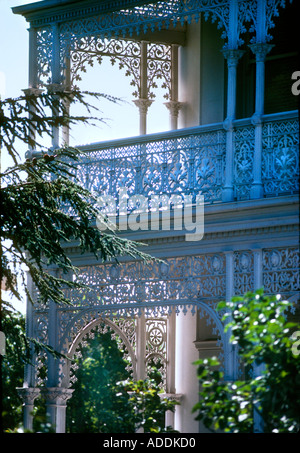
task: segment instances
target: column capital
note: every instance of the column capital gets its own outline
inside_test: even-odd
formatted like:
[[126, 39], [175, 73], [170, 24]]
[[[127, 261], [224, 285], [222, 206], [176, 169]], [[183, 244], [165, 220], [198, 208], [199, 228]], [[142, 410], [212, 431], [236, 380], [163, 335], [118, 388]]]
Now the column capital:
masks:
[[223, 122], [223, 127], [225, 131], [230, 132], [228, 131], [233, 131], [234, 127], [234, 118], [232, 117], [227, 117]]
[[59, 387], [47, 387], [49, 388], [45, 388], [41, 389], [41, 392], [46, 399], [48, 404], [59, 405], [66, 405], [67, 400], [71, 398], [72, 394], [74, 391], [74, 389]]
[[40, 388], [34, 387], [24, 387], [20, 388], [17, 388], [17, 391], [19, 395], [22, 399], [25, 405], [33, 405], [36, 398], [40, 396], [41, 391]]
[[222, 49], [222, 54], [223, 52], [224, 57], [227, 61], [229, 67], [234, 66], [234, 67], [237, 66], [239, 59], [244, 55], [245, 51], [238, 49], [232, 49], [224, 48], [226, 49]]
[[168, 399], [170, 401], [175, 401], [179, 403], [182, 399], [184, 395], [183, 394], [171, 393], [162, 393], [160, 394], [159, 395], [160, 399]]
[[138, 98], [140, 99], [133, 100], [133, 102], [139, 109], [141, 114], [147, 114], [148, 108], [152, 105], [153, 101], [149, 99], [145, 98]]
[[60, 83], [49, 83], [51, 84], [47, 84], [46, 87], [47, 91], [52, 94], [65, 92], [67, 87], [64, 84]]
[[22, 90], [26, 97], [27, 96], [33, 95], [37, 97], [38, 96], [43, 93], [43, 90], [39, 88], [32, 87], [28, 87], [30, 88], [22, 89]]
[[198, 341], [198, 340], [194, 342], [194, 344], [196, 348], [199, 352], [201, 351], [220, 352], [221, 348], [219, 345], [219, 341], [217, 340], [212, 340]]
[[251, 120], [251, 124], [254, 126], [258, 126], [262, 125], [263, 121], [263, 120], [262, 116], [263, 117], [262, 113], [256, 112], [252, 115]]
[[256, 62], [264, 62], [268, 53], [269, 53], [274, 46], [274, 45], [267, 43], [263, 42], [260, 42], [256, 43], [249, 45], [249, 47], [254, 54], [256, 58]]
[[164, 104], [168, 109], [170, 112], [172, 116], [178, 117], [179, 112], [182, 107], [183, 107], [184, 103], [177, 101], [172, 101], [172, 100], [165, 103]]
[[69, 86], [64, 83], [47, 83], [49, 84], [45, 85], [46, 89], [47, 89], [48, 93], [52, 94], [61, 93], [65, 93], [71, 95], [73, 94], [72, 91]]

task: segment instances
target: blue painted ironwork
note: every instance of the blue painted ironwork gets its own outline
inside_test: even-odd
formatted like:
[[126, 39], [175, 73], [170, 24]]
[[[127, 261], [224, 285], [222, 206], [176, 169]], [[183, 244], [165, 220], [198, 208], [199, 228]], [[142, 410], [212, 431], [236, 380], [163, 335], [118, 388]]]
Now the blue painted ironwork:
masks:
[[225, 133], [220, 124], [218, 128], [199, 128], [182, 130], [180, 134], [172, 132], [147, 136], [129, 140], [122, 140], [121, 147], [113, 142], [83, 147], [84, 151], [89, 151], [87, 157], [83, 158], [78, 168], [76, 176], [85, 186], [95, 193], [102, 194], [116, 195], [120, 187], [126, 187], [129, 195], [138, 194], [149, 196], [155, 194], [205, 194], [207, 201], [220, 201], [224, 169], [225, 143]]
[[[208, 126], [202, 126], [133, 138], [93, 144], [81, 147], [86, 153], [77, 167], [75, 176], [81, 184], [97, 195], [104, 194], [117, 197], [119, 188], [126, 188], [129, 196], [139, 194], [147, 196], [164, 194], [168, 195], [179, 194], [204, 195], [205, 203], [222, 202], [222, 192], [226, 164], [225, 157], [226, 137], [222, 124]], [[264, 196], [275, 196], [299, 193], [299, 159], [298, 155], [299, 137], [297, 111], [284, 114], [268, 115], [264, 116], [263, 137], [262, 176]], [[254, 126], [249, 119], [234, 121], [234, 191], [236, 200], [249, 199], [252, 180], [254, 149]]]
[[[51, 55], [53, 43], [53, 26], [59, 23], [60, 57], [60, 64], [63, 77], [63, 70], [66, 58], [74, 51], [80, 47], [81, 40], [106, 39], [130, 39], [134, 34], [143, 39], [143, 34], [149, 31], [174, 28], [178, 25], [200, 20], [201, 14], [207, 20], [217, 23], [217, 27], [223, 31], [221, 36], [224, 41], [224, 48], [232, 50], [237, 48], [244, 43], [243, 34], [248, 30], [253, 36], [250, 42], [269, 42], [272, 38], [270, 32], [274, 25], [274, 17], [279, 16], [279, 8], [286, 6], [286, 0], [171, 0], [173, 1], [140, 2], [144, 4], [134, 6], [127, 2], [118, 2], [118, 9], [107, 8], [108, 4], [95, 5], [92, 10], [93, 14], [82, 5], [80, 9], [70, 12], [67, 7], [59, 12], [54, 9], [52, 16], [50, 11], [46, 16], [37, 12], [28, 16], [32, 28], [37, 30], [37, 63], [39, 84], [48, 83], [51, 78]], [[14, 12], [27, 16], [28, 12], [20, 8], [15, 8]], [[45, 74], [49, 78], [44, 80]]]

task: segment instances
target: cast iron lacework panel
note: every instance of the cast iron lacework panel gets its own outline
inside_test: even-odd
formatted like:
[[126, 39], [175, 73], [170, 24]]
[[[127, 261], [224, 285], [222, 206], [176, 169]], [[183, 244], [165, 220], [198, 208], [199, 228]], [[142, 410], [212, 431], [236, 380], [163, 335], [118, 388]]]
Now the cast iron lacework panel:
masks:
[[[124, 358], [127, 362], [127, 369], [133, 378], [136, 378], [135, 370], [137, 349], [136, 338], [136, 333], [138, 318], [114, 318], [108, 322], [102, 318], [93, 317], [93, 313], [89, 312], [77, 319], [68, 337], [68, 343], [65, 343], [64, 353], [68, 353], [68, 346], [74, 341], [77, 334], [91, 322], [94, 326], [81, 338], [77, 345], [73, 358], [80, 359], [82, 356], [82, 349], [86, 346], [88, 341], [96, 336], [109, 332], [112, 339], [116, 340], [120, 351], [122, 352]], [[147, 376], [152, 366], [156, 366], [161, 373], [162, 379], [162, 386], [164, 389], [166, 384], [167, 362], [167, 318], [165, 317], [147, 317], [145, 320], [145, 337], [146, 343], [145, 354], [146, 376]], [[78, 367], [76, 363], [71, 365], [70, 382], [73, 383], [76, 381], [76, 371]], [[63, 361], [61, 361], [60, 368], [60, 383], [66, 377], [64, 373], [65, 370]]]
[[75, 86], [77, 81], [81, 80], [81, 73], [87, 71], [87, 66], [94, 66], [95, 60], [98, 64], [102, 64], [103, 57], [109, 57], [112, 65], [119, 61], [119, 69], [126, 68], [125, 76], [133, 76], [133, 84], [139, 84], [140, 66], [140, 59], [141, 55], [139, 43], [131, 41], [119, 40], [111, 39], [113, 40], [100, 40], [96, 37], [84, 38], [76, 40], [73, 48], [70, 53], [71, 67], [71, 86]]
[[[134, 97], [138, 98], [141, 92], [140, 81], [141, 59], [141, 52], [140, 43], [122, 39], [114, 39], [108, 40], [93, 36], [88, 38], [75, 39], [73, 47], [70, 53], [71, 70], [70, 85], [75, 87], [77, 82], [82, 79], [81, 73], [87, 72], [87, 66], [94, 66], [95, 62], [101, 64], [104, 56], [108, 58], [113, 66], [118, 62], [119, 69], [125, 69], [125, 76], [132, 78], [130, 83], [136, 90], [132, 93]], [[166, 90], [165, 98], [170, 100], [171, 82], [171, 46], [165, 44], [147, 43], [147, 88], [148, 98], [153, 99], [155, 95], [153, 90], [158, 87], [157, 82], [160, 78], [162, 81], [161, 87]]]
[[[86, 292], [65, 290], [75, 307], [57, 307], [57, 350], [66, 353], [78, 334], [90, 323], [99, 318], [106, 317], [117, 325], [125, 334], [131, 348], [135, 347], [135, 332], [132, 321], [143, 312], [147, 321], [147, 341], [146, 345], [147, 359], [146, 367], [152, 360], [161, 365], [165, 371], [166, 363], [164, 358], [166, 351], [165, 328], [164, 323], [167, 316], [173, 312], [186, 312], [189, 308], [194, 313], [197, 304], [201, 317], [205, 316], [208, 324], [212, 324], [215, 334], [217, 330], [215, 309], [218, 302], [225, 298], [225, 258], [223, 254], [212, 254], [200, 256], [169, 259], [164, 263], [156, 263], [150, 266], [140, 262], [130, 262], [120, 266], [112, 264], [85, 267], [80, 269], [80, 279], [91, 287], [91, 291]], [[48, 338], [49, 313], [47, 309], [34, 310], [33, 336], [47, 344]], [[37, 370], [38, 381], [41, 385], [46, 375], [44, 371], [45, 354], [41, 353], [36, 359], [38, 363]]]
[[250, 126], [236, 127], [234, 135], [234, 145], [235, 143], [234, 152], [234, 193], [237, 200], [249, 198], [250, 190], [253, 179], [253, 163], [255, 140], [254, 136], [255, 132], [254, 126]]
[[262, 162], [262, 177], [264, 185], [264, 191], [266, 196], [276, 196], [284, 194], [291, 194], [299, 192], [299, 122], [297, 118], [293, 120], [272, 122], [268, 122], [263, 125], [263, 149], [264, 147]]
[[[171, 98], [171, 47], [163, 44], [149, 43], [148, 47], [147, 64], [148, 77], [147, 88], [149, 94], [149, 98], [152, 99], [156, 96], [152, 90], [158, 87], [157, 82], [159, 80], [163, 80], [161, 87], [166, 89], [166, 93], [164, 94], [164, 98], [168, 100]], [[134, 95], [137, 96], [139, 92], [135, 92]]]
[[170, 196], [174, 194], [203, 194], [206, 202], [221, 201], [221, 188], [224, 181], [225, 153], [225, 131], [220, 129], [215, 131], [207, 132], [175, 138], [164, 138], [160, 140], [115, 147], [105, 149], [91, 150], [78, 166], [74, 175], [81, 184], [89, 189], [96, 195], [106, 194], [116, 197], [120, 188], [127, 188], [128, 195], [139, 194], [147, 196], [154, 194], [166, 194]]
[[[66, 38], [75, 35], [82, 37], [91, 34], [97, 34], [102, 37], [121, 36], [130, 35], [134, 33], [141, 34], [149, 30], [153, 31], [156, 29], [175, 27], [178, 23], [183, 24], [186, 22], [198, 21], [202, 12], [205, 18], [217, 23], [218, 28], [223, 30], [222, 37], [224, 39], [230, 38], [232, 31], [229, 24], [230, 20], [231, 5], [229, 0], [175, 0], [171, 1], [160, 1], [130, 8], [126, 8], [111, 12], [104, 12], [100, 15], [96, 14], [92, 17], [63, 22], [61, 26], [61, 32]], [[238, 45], [244, 42], [241, 35], [246, 32], [247, 28], [254, 33], [259, 26], [257, 17], [258, 9], [256, 0], [237, 0], [236, 21], [236, 28], [235, 32]], [[265, 31], [268, 40], [270, 39], [269, 30], [274, 27], [273, 17], [279, 16], [279, 7], [285, 7], [285, 0], [267, 0], [267, 9]]]
[[[269, 32], [274, 26], [273, 18], [279, 15], [279, 7], [285, 7], [286, 0], [267, 0], [266, 21], [262, 28], [260, 22], [261, 18], [258, 14], [257, 0], [237, 0], [237, 10], [231, 9], [233, 5], [229, 0], [176, 0], [168, 2], [161, 1], [131, 8], [125, 8], [118, 11], [97, 13], [92, 17], [75, 18], [72, 20], [61, 17], [59, 27], [61, 68], [63, 68], [67, 57], [70, 51], [76, 51], [85, 40], [97, 38], [97, 40], [130, 38], [135, 33], [143, 37], [143, 33], [157, 29], [175, 27], [179, 22], [182, 26], [187, 22], [198, 21], [202, 13], [206, 20], [210, 20], [217, 23], [218, 28], [222, 30], [222, 37], [225, 41], [224, 47], [236, 48], [243, 43], [242, 35], [248, 30], [254, 35], [251, 41], [255, 43], [258, 34], [263, 33], [268, 41], [272, 39]], [[32, 26], [37, 27], [38, 31], [38, 70], [40, 82], [45, 75], [51, 80], [51, 57], [53, 36], [50, 25], [45, 25], [48, 19], [43, 18], [32, 22]], [[232, 13], [235, 17], [230, 26], [230, 18]]]
[[238, 251], [234, 253], [234, 295], [244, 295], [246, 292], [254, 290], [254, 277], [253, 273], [254, 267], [253, 253], [250, 251]]
[[167, 320], [165, 316], [160, 318], [150, 318], [146, 319], [146, 354], [145, 358], [146, 368], [146, 375], [148, 376], [152, 366], [155, 366], [161, 374], [162, 378], [162, 385], [165, 389], [166, 382], [167, 364]]
[[84, 293], [77, 291], [70, 293], [73, 302], [78, 307], [98, 306], [104, 309], [110, 307], [121, 308], [125, 306], [138, 310], [142, 307], [151, 307], [163, 305], [179, 306], [188, 303], [192, 304], [201, 299], [214, 308], [218, 300], [224, 296], [225, 284], [225, 259], [223, 254], [212, 254], [199, 256], [168, 259], [163, 263], [155, 263], [148, 265], [139, 261], [127, 263], [118, 266], [110, 264], [80, 268], [79, 275], [79, 280], [89, 285], [90, 291], [84, 299]]
[[[95, 339], [95, 336], [100, 335], [107, 333], [110, 333], [112, 340], [116, 340], [119, 349], [122, 354], [124, 359], [127, 363], [126, 369], [133, 377], [133, 368], [136, 364], [132, 362], [132, 358], [125, 343], [112, 326], [104, 322], [99, 323], [87, 333], [77, 346], [73, 359], [80, 360], [83, 356], [83, 348], [87, 347], [89, 340]], [[71, 366], [70, 379], [71, 384], [75, 383], [77, 379], [76, 376], [76, 372], [78, 368], [78, 364], [74, 361]], [[60, 376], [61, 381], [64, 376], [61, 367]], [[131, 322], [135, 323], [132, 319]]]
[[50, 26], [45, 27], [37, 30], [37, 53], [38, 57], [37, 72], [37, 79], [40, 85], [46, 85], [51, 83], [52, 77], [51, 68], [52, 54], [53, 56], [52, 48], [53, 34], [52, 30]]
[[[141, 194], [149, 197], [155, 194], [165, 194], [169, 196], [176, 194], [193, 195], [202, 194], [206, 203], [221, 202], [225, 176], [226, 134], [221, 124], [219, 128], [209, 131], [202, 127], [196, 128], [194, 133], [188, 133], [182, 129], [182, 134], [166, 133], [154, 140], [149, 135], [149, 141], [145, 142], [134, 139], [123, 145], [111, 143], [90, 145], [81, 148], [88, 153], [77, 166], [74, 175], [80, 184], [86, 187], [96, 195], [111, 195], [117, 199], [119, 188], [126, 188], [128, 195]], [[299, 158], [298, 154], [299, 140], [299, 126], [297, 118], [281, 120], [279, 115], [268, 116], [263, 126], [262, 179], [265, 197], [299, 193]], [[250, 189], [253, 178], [253, 166], [255, 139], [255, 127], [250, 124], [236, 127], [234, 134], [235, 151], [233, 180], [235, 197], [237, 200], [250, 198]]]
[[280, 294], [284, 297], [291, 297], [295, 294], [300, 291], [299, 270], [299, 247], [291, 247], [289, 248], [272, 248], [263, 250], [263, 285], [266, 293], [271, 294]]

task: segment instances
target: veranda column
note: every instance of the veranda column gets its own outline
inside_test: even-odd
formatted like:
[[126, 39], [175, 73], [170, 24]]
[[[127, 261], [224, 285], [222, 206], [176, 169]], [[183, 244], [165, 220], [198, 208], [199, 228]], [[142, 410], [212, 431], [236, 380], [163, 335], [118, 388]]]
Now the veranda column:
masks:
[[[31, 354], [29, 362], [25, 363], [24, 370], [24, 381], [23, 386], [26, 388], [31, 388], [36, 386], [36, 357], [34, 353], [34, 347], [32, 344], [30, 347], [30, 354]], [[26, 321], [25, 325], [26, 335], [27, 338], [35, 338], [36, 334], [34, 327], [34, 307], [32, 301], [27, 298], [26, 305]], [[27, 280], [27, 289], [30, 295], [33, 296], [33, 284], [32, 277], [28, 271], [26, 276]]]
[[[31, 95], [38, 96], [43, 91], [39, 89], [38, 76], [38, 66], [37, 43], [37, 31], [33, 28], [29, 28], [28, 33], [29, 31], [29, 73], [28, 88], [23, 90], [24, 94], [31, 96]], [[26, 157], [32, 157], [32, 151], [34, 151], [33, 147], [29, 143], [29, 149], [25, 156]], [[31, 118], [35, 111], [35, 107], [31, 102], [30, 107], [29, 119]], [[30, 131], [31, 138], [34, 140], [36, 135], [33, 126]]]
[[[143, 310], [141, 314], [137, 319], [136, 328], [136, 372], [137, 380], [141, 380], [145, 379], [146, 375], [145, 359], [146, 355], [146, 323], [145, 314]], [[144, 433], [144, 428], [139, 428], [136, 433]]]
[[170, 113], [170, 130], [174, 130], [178, 128], [178, 118], [179, 112], [183, 104], [178, 101], [178, 45], [172, 43], [171, 50], [171, 92], [170, 101], [165, 103], [165, 104], [168, 109]]
[[40, 393], [40, 389], [38, 388], [34, 388], [24, 387], [22, 388], [17, 388], [18, 393], [21, 398], [23, 401], [23, 411], [24, 429], [32, 431], [33, 427], [33, 418], [34, 402], [37, 397], [39, 397]]
[[[166, 396], [171, 399], [176, 397], [175, 393], [176, 389], [175, 382], [175, 350], [176, 328], [176, 314], [174, 310], [168, 317], [167, 326], [167, 362], [166, 385]], [[166, 426], [170, 426], [174, 427], [174, 419], [175, 413], [167, 410], [165, 418], [165, 422]]]
[[71, 397], [74, 390], [60, 387], [50, 387], [42, 390], [44, 396], [46, 400], [46, 410], [49, 421], [54, 428], [55, 426], [55, 433], [65, 433], [66, 427], [66, 412], [67, 402]]
[[181, 433], [198, 433], [198, 423], [195, 419], [195, 415], [192, 413], [192, 409], [198, 400], [199, 396], [199, 389], [196, 368], [192, 363], [198, 359], [198, 354], [194, 344], [196, 339], [197, 325], [197, 316], [189, 311], [186, 313], [180, 313], [176, 318], [176, 370], [175, 374], [176, 384], [176, 393], [182, 394], [181, 404], [176, 408], [174, 428]]
[[136, 365], [136, 369], [137, 379], [145, 379], [145, 366], [146, 344], [146, 330], [145, 315], [143, 311], [142, 313], [137, 319], [137, 325], [136, 330], [137, 338]]
[[[207, 340], [205, 341], [199, 341], [195, 342], [195, 345], [199, 355], [199, 359], [205, 359], [215, 357], [217, 357], [218, 359], [221, 349], [217, 344], [217, 340]], [[202, 422], [199, 422], [199, 432], [201, 433], [205, 433], [209, 432]], [[197, 402], [200, 399], [198, 398]], [[200, 392], [201, 388], [199, 388]]]
[[262, 169], [262, 150], [263, 146], [262, 139], [262, 130], [263, 126], [262, 117], [264, 113], [264, 99], [265, 77], [265, 63], [266, 55], [269, 53], [273, 46], [262, 42], [251, 45], [250, 47], [256, 58], [256, 82], [255, 105], [255, 112], [252, 118], [252, 123], [255, 127], [255, 145], [253, 163], [253, 181], [250, 193], [251, 198], [263, 198]]
[[[71, 79], [70, 74], [71, 68], [70, 53], [69, 49], [70, 48], [66, 49], [65, 63], [64, 74], [64, 79], [63, 83], [64, 87], [65, 90], [70, 92], [71, 90]], [[70, 129], [69, 125], [67, 125], [62, 128], [62, 144], [69, 145], [70, 133]], [[70, 100], [64, 100], [66, 112], [67, 112], [68, 116], [70, 112]]]
[[[47, 387], [42, 390], [46, 400], [47, 415], [51, 424], [55, 427], [56, 432], [64, 432], [65, 428], [65, 420], [66, 402], [71, 396], [73, 390], [65, 388], [59, 387], [59, 360], [56, 359], [50, 351], [47, 357], [48, 372], [47, 379]], [[58, 333], [58, 327], [57, 304], [51, 300], [49, 302], [48, 327], [48, 343], [55, 351], [59, 352], [57, 341]], [[56, 271], [52, 270], [52, 271], [55, 276]]]
[[[57, 352], [57, 338], [58, 334], [57, 323], [57, 304], [51, 300], [49, 302], [48, 329], [48, 338], [49, 346], [53, 348]], [[47, 387], [51, 387], [58, 386], [58, 382], [59, 378], [58, 373], [58, 360], [54, 357], [52, 353], [48, 352], [48, 363]]]
[[234, 127], [233, 122], [236, 117], [236, 98], [237, 64], [244, 52], [237, 49], [227, 49], [222, 51], [226, 60], [227, 60], [228, 72], [227, 101], [227, 116], [223, 125], [227, 133], [226, 136], [226, 151], [225, 174], [225, 182], [222, 197], [223, 201], [232, 201], [234, 197], [233, 180], [234, 156]]
[[29, 33], [29, 88], [37, 88], [38, 86], [38, 71], [37, 50], [37, 33], [36, 29], [31, 27], [28, 31]]
[[222, 195], [222, 200], [225, 202], [234, 200], [234, 190], [233, 186], [234, 180], [233, 170], [234, 166], [234, 127], [233, 123], [236, 118], [236, 110], [237, 64], [244, 52], [238, 49], [239, 30], [238, 29], [238, 16], [239, 12], [238, 5], [238, 0], [230, 0], [228, 6], [229, 10], [227, 28], [228, 26], [228, 42], [226, 48], [223, 49], [223, 54], [227, 62], [228, 71], [227, 92], [227, 115], [224, 123], [224, 127], [227, 132], [226, 137], [226, 151], [225, 174], [225, 182]]
[[253, 181], [250, 193], [251, 198], [261, 198], [263, 195], [263, 190], [261, 170], [262, 160], [262, 117], [264, 113], [264, 100], [265, 78], [265, 63], [266, 55], [269, 53], [273, 46], [267, 43], [267, 31], [268, 27], [267, 20], [267, 0], [261, 0], [257, 2], [255, 28], [256, 35], [255, 40], [255, 44], [249, 45], [256, 58], [256, 76], [255, 99], [255, 112], [252, 118], [252, 123], [255, 127], [255, 146], [253, 162]]
[[[59, 31], [59, 27], [56, 22], [52, 27], [52, 34], [53, 38], [52, 45], [52, 57], [51, 66], [52, 78], [51, 83], [48, 87], [48, 91], [54, 94], [58, 91], [64, 89], [61, 85], [60, 60], [60, 48]], [[53, 125], [52, 132], [52, 146], [53, 150], [59, 147], [59, 127]], [[53, 108], [53, 113], [54, 117], [57, 112]]]
[[148, 109], [151, 105], [153, 101], [148, 98], [148, 90], [147, 83], [148, 85], [147, 73], [148, 75], [147, 67], [148, 63], [147, 52], [147, 42], [142, 40], [140, 44], [141, 48], [140, 73], [140, 88], [139, 99], [133, 101], [139, 109], [140, 123], [140, 128], [139, 132], [141, 136], [147, 133], [147, 115]]
[[[23, 401], [23, 414], [24, 428], [32, 431], [33, 418], [32, 414], [33, 412], [35, 399], [40, 395], [40, 389], [36, 387], [36, 359], [33, 346], [31, 346], [30, 351], [31, 353], [30, 362], [26, 363], [24, 367], [24, 382], [22, 388], [17, 388], [18, 393]], [[26, 334], [27, 338], [31, 338], [35, 337], [33, 322], [33, 305], [31, 301], [27, 300], [26, 313]], [[29, 273], [27, 273], [27, 288], [30, 294], [32, 294], [32, 285], [33, 287], [32, 279]]]
[[[231, 334], [231, 332], [229, 328], [225, 335], [226, 340], [226, 344], [224, 345], [225, 353], [225, 370], [224, 379], [226, 380], [233, 381], [237, 379], [237, 350], [236, 346], [232, 345], [229, 341]], [[233, 251], [225, 251], [226, 265], [226, 301], [229, 302], [234, 295], [234, 255]]]
[[[257, 249], [253, 250], [254, 260], [254, 290], [260, 289], [263, 285], [262, 266], [262, 249]], [[257, 411], [254, 411], [253, 415], [254, 423], [254, 432], [264, 432], [264, 426], [263, 419]], [[262, 375], [263, 371], [264, 373], [265, 366], [264, 364], [256, 365], [254, 362], [253, 367], [253, 376], [254, 378]]]

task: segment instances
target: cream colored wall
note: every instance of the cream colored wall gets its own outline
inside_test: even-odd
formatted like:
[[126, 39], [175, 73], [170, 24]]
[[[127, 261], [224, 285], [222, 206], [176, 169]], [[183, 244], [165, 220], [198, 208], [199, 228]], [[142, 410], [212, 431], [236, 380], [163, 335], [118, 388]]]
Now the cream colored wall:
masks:
[[196, 338], [196, 330], [197, 316], [190, 313], [180, 313], [176, 318], [176, 344], [175, 377], [176, 393], [183, 395], [180, 405], [176, 407], [174, 428], [181, 433], [199, 433], [199, 423], [195, 419], [196, 415], [192, 411], [194, 405], [198, 402], [199, 396], [199, 383], [197, 377], [197, 367], [193, 363], [198, 359], [199, 355], [194, 343]]
[[184, 103], [179, 115], [178, 127], [181, 128], [196, 126], [200, 124], [200, 92], [199, 88], [200, 80], [200, 23], [196, 24], [191, 24], [187, 26], [186, 37], [186, 45], [179, 48], [179, 100]]
[[220, 37], [220, 33], [215, 24], [202, 20], [201, 29], [201, 63], [200, 86], [201, 99], [200, 108], [200, 124], [209, 124], [223, 121], [225, 117], [224, 115], [225, 103], [225, 86], [224, 73], [225, 61], [221, 50], [225, 42]]
[[186, 39], [186, 45], [180, 48], [179, 57], [179, 100], [185, 104], [180, 112], [179, 119], [179, 128], [190, 127], [224, 121], [224, 106], [225, 102], [224, 95], [224, 88], [225, 84], [224, 75], [224, 58], [221, 51], [223, 43], [220, 37], [220, 32], [215, 25], [203, 19], [197, 23], [192, 23], [187, 26]]

